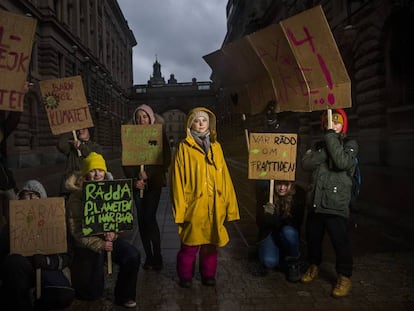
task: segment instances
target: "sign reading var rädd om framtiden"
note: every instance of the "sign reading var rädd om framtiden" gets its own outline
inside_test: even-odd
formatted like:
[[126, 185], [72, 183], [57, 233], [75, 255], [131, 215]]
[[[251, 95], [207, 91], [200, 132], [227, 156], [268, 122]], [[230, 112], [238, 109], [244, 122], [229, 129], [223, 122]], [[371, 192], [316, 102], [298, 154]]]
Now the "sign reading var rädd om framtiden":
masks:
[[119, 232], [128, 230], [132, 230], [133, 226], [132, 197], [132, 192], [131, 179], [119, 179], [119, 180], [92, 182], [85, 182], [83, 185], [83, 233], [85, 236], [98, 234], [106, 232]]
[[250, 144], [248, 164], [248, 179], [284, 180], [295, 181], [296, 163], [297, 141], [297, 134], [264, 133], [250, 133]]

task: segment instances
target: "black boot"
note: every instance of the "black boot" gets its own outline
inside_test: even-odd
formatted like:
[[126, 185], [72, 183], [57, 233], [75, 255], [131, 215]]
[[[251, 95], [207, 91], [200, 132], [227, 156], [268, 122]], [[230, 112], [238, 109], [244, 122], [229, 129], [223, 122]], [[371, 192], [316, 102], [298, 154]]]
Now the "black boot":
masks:
[[287, 257], [286, 260], [287, 266], [286, 277], [289, 282], [296, 282], [300, 281], [301, 277], [300, 266], [299, 261], [299, 257]]

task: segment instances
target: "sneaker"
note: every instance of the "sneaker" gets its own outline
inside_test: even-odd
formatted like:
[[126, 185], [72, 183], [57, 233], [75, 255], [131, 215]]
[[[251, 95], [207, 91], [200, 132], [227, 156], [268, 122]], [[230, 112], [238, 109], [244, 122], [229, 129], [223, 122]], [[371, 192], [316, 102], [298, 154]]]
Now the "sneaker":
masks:
[[335, 286], [332, 291], [332, 296], [336, 298], [340, 298], [349, 295], [352, 286], [350, 278], [340, 275], [339, 275]]
[[192, 280], [190, 279], [191, 280], [184, 279], [180, 279], [178, 284], [179, 284], [180, 287], [185, 288], [190, 288], [192, 284]]
[[319, 270], [318, 266], [317, 266], [313, 264], [311, 265], [310, 265], [306, 272], [302, 275], [301, 280], [304, 283], [308, 283], [312, 281], [318, 276]]
[[207, 278], [202, 278], [202, 284], [206, 286], [214, 286], [216, 285], [216, 281], [214, 277], [208, 277], [210, 278], [205, 277]]
[[134, 300], [128, 300], [127, 302], [123, 303], [123, 306], [126, 308], [135, 308], [137, 304]]

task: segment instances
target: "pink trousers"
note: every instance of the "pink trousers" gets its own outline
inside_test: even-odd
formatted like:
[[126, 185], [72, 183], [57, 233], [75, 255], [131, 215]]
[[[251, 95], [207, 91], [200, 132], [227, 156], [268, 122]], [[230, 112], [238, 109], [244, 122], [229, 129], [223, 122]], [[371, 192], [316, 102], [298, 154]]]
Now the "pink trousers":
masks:
[[217, 268], [218, 251], [215, 245], [208, 244], [196, 246], [192, 246], [181, 244], [181, 247], [177, 255], [177, 274], [180, 279], [189, 280], [193, 279], [196, 260], [197, 253], [199, 253], [199, 271], [202, 278], [214, 278], [216, 274]]

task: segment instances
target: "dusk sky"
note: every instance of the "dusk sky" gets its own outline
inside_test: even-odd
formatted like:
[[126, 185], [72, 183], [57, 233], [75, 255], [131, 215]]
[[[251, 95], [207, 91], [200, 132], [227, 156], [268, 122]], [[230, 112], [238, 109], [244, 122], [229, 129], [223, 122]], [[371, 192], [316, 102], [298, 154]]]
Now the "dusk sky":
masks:
[[194, 76], [199, 81], [210, 81], [211, 69], [202, 57], [205, 55], [220, 49], [226, 34], [226, 0], [118, 0], [119, 5], [130, 28], [133, 32], [138, 43], [133, 49], [133, 62], [134, 84], [146, 84], [152, 74], [154, 64], [156, 57], [161, 65], [162, 75], [167, 83], [170, 74], [174, 74], [178, 82], [190, 82]]

